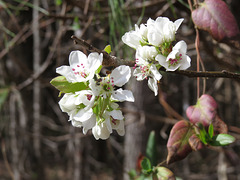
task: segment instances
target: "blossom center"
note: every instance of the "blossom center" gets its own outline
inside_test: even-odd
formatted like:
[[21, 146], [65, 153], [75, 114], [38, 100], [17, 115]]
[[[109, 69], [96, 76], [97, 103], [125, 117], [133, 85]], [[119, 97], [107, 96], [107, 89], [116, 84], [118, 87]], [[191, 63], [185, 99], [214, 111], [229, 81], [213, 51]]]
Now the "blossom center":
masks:
[[90, 94], [88, 94], [86, 95], [88, 100], [90, 101], [92, 97], [92, 95]]
[[101, 82], [100, 80], [100, 86], [102, 86], [102, 89], [105, 91], [109, 92], [113, 91], [114, 83], [113, 77], [110, 78], [106, 77], [107, 78], [103, 78]]
[[176, 58], [170, 58], [169, 61], [169, 66], [173, 66], [178, 64], [180, 60], [181, 62], [182, 58], [182, 54], [179, 54], [178, 56], [178, 54], [174, 57]]
[[75, 75], [78, 75], [84, 78], [85, 78], [89, 75], [86, 73], [86, 69], [84, 65], [85, 64], [81, 64], [76, 66], [78, 67], [75, 69], [76, 68], [72, 68], [72, 72], [73, 71]]

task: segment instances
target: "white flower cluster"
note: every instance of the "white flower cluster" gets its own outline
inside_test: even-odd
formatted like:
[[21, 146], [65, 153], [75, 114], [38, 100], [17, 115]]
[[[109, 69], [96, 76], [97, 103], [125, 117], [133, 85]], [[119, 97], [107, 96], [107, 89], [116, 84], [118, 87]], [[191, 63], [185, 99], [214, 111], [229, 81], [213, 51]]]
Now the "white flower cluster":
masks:
[[136, 49], [136, 62], [133, 74], [139, 82], [145, 79], [148, 79], [148, 85], [150, 89], [154, 92], [155, 96], [158, 94], [158, 88], [157, 83], [161, 78], [162, 76], [159, 72], [159, 68], [164, 67], [168, 71], [174, 71], [178, 69], [184, 70], [190, 67], [191, 59], [186, 55], [187, 47], [186, 43], [183, 41], [177, 42], [173, 48], [172, 46], [172, 42], [175, 41], [175, 36], [176, 32], [184, 19], [179, 19], [174, 22], [165, 17], [158, 17], [155, 21], [149, 18], [146, 24], [141, 24], [139, 28], [136, 24], [135, 26], [135, 30], [125, 33], [122, 38], [122, 41], [129, 46]]
[[128, 90], [124, 90], [121, 88], [116, 89], [116, 86], [120, 87], [127, 83], [131, 75], [131, 69], [127, 66], [123, 65], [116, 68], [110, 74], [105, 77], [101, 77], [97, 72], [99, 72], [101, 68], [103, 58], [103, 54], [91, 53], [88, 57], [80, 51], [71, 51], [69, 58], [69, 62], [70, 66], [62, 66], [56, 69], [56, 72], [63, 76], [71, 83], [78, 83], [80, 82], [85, 84], [86, 88], [72, 93], [66, 93], [59, 102], [61, 110], [69, 115], [69, 119], [75, 127], [83, 127], [83, 133], [86, 134], [88, 130], [92, 129], [92, 133], [96, 139], [107, 139], [115, 128], [119, 135], [124, 135], [125, 132], [124, 127], [124, 118], [120, 109], [116, 102], [128, 101], [133, 102], [134, 98], [132, 92]]

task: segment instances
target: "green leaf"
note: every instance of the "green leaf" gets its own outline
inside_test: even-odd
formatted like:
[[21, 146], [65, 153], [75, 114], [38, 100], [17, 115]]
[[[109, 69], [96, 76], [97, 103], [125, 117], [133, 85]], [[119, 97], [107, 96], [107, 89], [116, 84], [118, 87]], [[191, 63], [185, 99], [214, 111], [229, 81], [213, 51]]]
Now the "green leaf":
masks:
[[145, 174], [150, 174], [152, 172], [152, 168], [151, 163], [149, 159], [145, 157], [142, 161], [141, 164], [142, 168], [142, 172]]
[[150, 160], [151, 163], [154, 167], [157, 163], [157, 150], [156, 146], [155, 133], [156, 132], [152, 131], [151, 132], [148, 139], [146, 150], [146, 155]]
[[58, 6], [60, 6], [62, 4], [62, 0], [55, 0], [55, 4]]
[[206, 145], [208, 144], [209, 136], [206, 131], [204, 127], [201, 123], [198, 123], [199, 130], [199, 134], [198, 135], [199, 139]]
[[137, 175], [137, 174], [136, 170], [132, 169], [128, 172], [128, 173], [130, 180], [134, 180]]
[[105, 50], [109, 55], [111, 52], [111, 47], [112, 46], [108, 45], [104, 48], [104, 52]]
[[77, 17], [75, 17], [74, 20], [72, 27], [72, 29], [76, 31], [80, 29], [79, 18]]
[[220, 134], [213, 136], [212, 140], [209, 144], [213, 146], [225, 146], [230, 144], [234, 142], [235, 140], [236, 139], [232, 136], [228, 134]]
[[100, 67], [94, 72], [97, 74], [99, 74], [102, 68], [102, 65], [98, 66]]
[[8, 96], [9, 92], [9, 88], [0, 88], [0, 108], [1, 110], [2, 106], [6, 100]]
[[64, 76], [59, 76], [52, 79], [50, 83], [56, 88], [60, 91], [64, 93], [72, 93], [83, 90], [87, 89], [87, 85], [83, 82], [79, 82], [73, 83], [68, 82]]
[[208, 134], [210, 138], [212, 138], [214, 133], [214, 131], [213, 124], [210, 124], [208, 128]]

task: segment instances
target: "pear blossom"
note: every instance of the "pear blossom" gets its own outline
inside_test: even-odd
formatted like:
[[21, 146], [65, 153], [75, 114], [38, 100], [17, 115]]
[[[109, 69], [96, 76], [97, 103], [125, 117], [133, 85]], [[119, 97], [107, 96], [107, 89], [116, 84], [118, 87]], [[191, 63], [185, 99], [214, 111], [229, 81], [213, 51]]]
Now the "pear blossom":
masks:
[[130, 67], [125, 65], [121, 65], [113, 70], [111, 74], [106, 77], [104, 77], [100, 78], [97, 82], [94, 80], [93, 79], [88, 82], [90, 82], [89, 86], [92, 90], [95, 96], [100, 96], [104, 98], [110, 98], [110, 97], [114, 100], [120, 101], [120, 102], [124, 101], [128, 101], [133, 102], [134, 100], [134, 98], [131, 91], [127, 90], [123, 90], [122, 88], [115, 90], [114, 86], [120, 87], [127, 83], [128, 82], [130, 77], [131, 77], [131, 72]]
[[69, 121], [71, 121], [73, 126], [78, 127], [83, 127], [83, 133], [86, 134], [88, 130], [92, 128], [95, 125], [96, 121], [96, 116], [93, 112], [92, 108], [94, 104], [95, 98], [91, 90], [84, 90], [73, 93], [66, 93], [59, 102], [60, 107], [62, 111], [68, 113], [69, 117]]
[[96, 70], [99, 68], [102, 63], [103, 59], [103, 53], [99, 54], [95, 52], [94, 53], [90, 53], [88, 57], [82, 52], [77, 50], [78, 51], [72, 51], [70, 54], [69, 58], [69, 62], [70, 66], [67, 66], [65, 65], [57, 68], [56, 71], [59, 74], [63, 76], [65, 76], [68, 81], [73, 83], [76, 82], [85, 82], [93, 78]]
[[179, 41], [172, 49], [172, 53], [171, 51], [167, 57], [166, 57], [160, 54], [157, 55], [155, 59], [158, 61], [161, 66], [165, 67], [166, 71], [174, 71], [178, 69], [183, 70], [184, 70], [190, 67], [191, 60], [189, 56], [186, 55], [187, 49], [187, 44], [183, 41]]
[[160, 80], [162, 76], [159, 72], [155, 64], [155, 57], [158, 53], [155, 47], [151, 46], [142, 46], [137, 49], [136, 56], [136, 63], [134, 69], [133, 75], [135, 76], [138, 81], [141, 81], [145, 79], [148, 79], [148, 85], [150, 89], [154, 92], [155, 96], [158, 94], [158, 90], [157, 81], [159, 81]]
[[167, 17], [159, 17], [154, 21], [151, 19], [150, 18], [147, 22], [147, 26], [148, 32], [147, 37], [149, 44], [151, 44], [155, 46], [159, 46], [165, 42], [171, 42], [175, 40], [175, 36], [176, 32], [184, 19], [183, 18], [179, 19], [174, 22], [170, 21]]
[[138, 25], [135, 24], [135, 30], [129, 31], [131, 32], [126, 32], [122, 37], [122, 41], [129, 46], [135, 49], [136, 49], [143, 44], [147, 43], [147, 32], [148, 30], [146, 26], [147, 25], [141, 24], [139, 28]]
[[[125, 134], [124, 123], [124, 118], [121, 111], [122, 110], [114, 109], [111, 111], [106, 110], [102, 115], [102, 119], [104, 119], [104, 121], [100, 120], [100, 121], [95, 123], [97, 124], [92, 128], [92, 132], [94, 136], [98, 141], [99, 137], [101, 139], [107, 139], [113, 131], [112, 131], [113, 129], [117, 131], [119, 135], [123, 136]], [[111, 104], [117, 104], [115, 103], [111, 103], [110, 105], [111, 107]]]

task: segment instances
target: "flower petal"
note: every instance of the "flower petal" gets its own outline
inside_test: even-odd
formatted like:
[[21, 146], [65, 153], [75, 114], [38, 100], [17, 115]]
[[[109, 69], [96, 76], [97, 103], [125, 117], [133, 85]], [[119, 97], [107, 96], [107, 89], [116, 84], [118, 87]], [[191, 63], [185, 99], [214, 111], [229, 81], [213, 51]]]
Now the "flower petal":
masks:
[[86, 121], [82, 122], [83, 129], [83, 133], [86, 134], [88, 130], [93, 128], [95, 126], [96, 122], [96, 115], [94, 114], [90, 117], [92, 118], [90, 118]]
[[154, 76], [154, 78], [157, 78], [155, 79], [159, 81], [162, 77], [162, 76], [157, 69], [155, 65], [151, 65], [150, 68], [151, 71]]
[[185, 54], [187, 51], [187, 45], [185, 41], [182, 40], [180, 41], [174, 46], [172, 50], [174, 51], [175, 50], [180, 52], [181, 53]]
[[92, 132], [96, 140], [100, 139], [98, 138], [102, 139], [106, 139], [109, 138], [110, 134], [110, 133], [107, 128], [105, 123], [104, 122], [99, 125], [96, 123], [96, 125], [92, 128]]
[[176, 32], [183, 21], [184, 19], [184, 18], [181, 18], [179, 19], [174, 22], [176, 29], [175, 28]]
[[115, 100], [117, 100], [121, 102], [124, 101], [134, 102], [134, 97], [131, 91], [127, 90], [124, 90], [121, 88], [115, 91], [114, 92], [112, 95], [112, 99]]
[[149, 88], [154, 92], [155, 96], [158, 94], [158, 90], [157, 81], [155, 78], [149, 78], [148, 83]]
[[136, 48], [142, 44], [139, 43], [143, 40], [142, 39], [135, 31], [131, 31], [126, 33], [122, 36], [122, 41], [129, 46], [135, 49], [138, 49]]
[[56, 74], [57, 73], [63, 76], [67, 79], [68, 82], [77, 82], [77, 81], [72, 71], [72, 68], [70, 66], [66, 66], [64, 65], [60, 67], [59, 66], [56, 70]]
[[181, 70], [185, 70], [191, 66], [191, 60], [189, 56], [185, 55], [184, 55], [182, 59], [182, 62], [180, 67], [178, 68]]
[[103, 54], [101, 54], [103, 53], [99, 54], [95, 52], [96, 53], [90, 53], [88, 57], [89, 71], [93, 71], [95, 74], [95, 72], [99, 67], [102, 63], [103, 59]]
[[93, 112], [91, 108], [89, 109], [85, 110], [87, 109], [80, 109], [77, 113], [73, 118], [78, 121], [83, 122], [89, 119], [90, 119], [93, 114]]
[[113, 119], [122, 120], [124, 119], [124, 115], [123, 117], [122, 112], [121, 110], [112, 110], [114, 111], [110, 111], [109, 114], [109, 115], [113, 117]]
[[110, 78], [113, 78], [114, 84], [115, 85], [119, 87], [123, 86], [125, 84], [129, 81], [129, 79], [131, 76], [131, 71], [130, 67], [125, 65], [122, 65], [118, 67], [113, 70], [110, 76]]
[[72, 51], [69, 56], [69, 63], [71, 67], [75, 67], [80, 64], [83, 63], [84, 65], [87, 61], [87, 56], [82, 52], [78, 50], [74, 51]]

